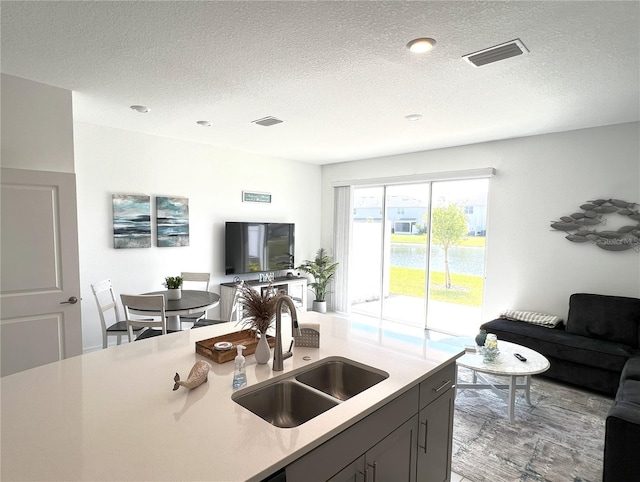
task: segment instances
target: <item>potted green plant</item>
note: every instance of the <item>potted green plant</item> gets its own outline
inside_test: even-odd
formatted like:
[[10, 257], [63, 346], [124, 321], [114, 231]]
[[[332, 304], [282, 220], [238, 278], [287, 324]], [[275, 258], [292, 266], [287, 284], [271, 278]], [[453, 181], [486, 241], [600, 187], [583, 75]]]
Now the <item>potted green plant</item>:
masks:
[[313, 305], [313, 310], [322, 313], [326, 313], [326, 296], [329, 292], [328, 287], [336, 272], [339, 263], [333, 261], [324, 248], [320, 248], [317, 252], [314, 260], [306, 260], [297, 268], [300, 270], [309, 274], [313, 277], [313, 281], [309, 285], [309, 289], [314, 292], [315, 298]]
[[176, 300], [181, 298], [181, 289], [183, 282], [183, 276], [177, 276], [173, 277], [169, 276], [170, 277], [165, 277], [165, 285], [168, 291], [167, 298], [169, 300]]

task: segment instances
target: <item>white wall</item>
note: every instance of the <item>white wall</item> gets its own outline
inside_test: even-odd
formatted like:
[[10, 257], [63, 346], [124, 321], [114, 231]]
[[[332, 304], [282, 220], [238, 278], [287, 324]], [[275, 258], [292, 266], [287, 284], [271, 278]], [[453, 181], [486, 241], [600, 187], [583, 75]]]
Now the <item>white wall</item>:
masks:
[[640, 255], [637, 251], [611, 252], [602, 250], [591, 244], [578, 244], [567, 241], [563, 233], [550, 229], [550, 222], [580, 210], [578, 206], [594, 198], [614, 198], [640, 203], [640, 123], [630, 123], [612, 126], [478, 144], [446, 149], [378, 158], [324, 166], [322, 180], [322, 245], [332, 247], [333, 205], [332, 183], [338, 181], [375, 178], [488, 167], [497, 168], [497, 174], [490, 182], [486, 276], [483, 321], [491, 320], [503, 309], [535, 310], [567, 317], [569, 295], [575, 292], [585, 292], [640, 297]]
[[[107, 278], [111, 279], [118, 293], [137, 293], [163, 289], [164, 276], [177, 275], [182, 271], [203, 271], [213, 273], [212, 290], [219, 293], [219, 283], [233, 280], [224, 276], [224, 221], [292, 222], [296, 224], [296, 263], [310, 257], [320, 245], [320, 166], [270, 158], [193, 143], [80, 123], [75, 123], [76, 170], [78, 190], [78, 209], [84, 351], [101, 346], [99, 320], [90, 287], [91, 283]], [[113, 193], [145, 194], [152, 196], [152, 211], [155, 207], [155, 196], [183, 196], [189, 199], [190, 221], [190, 247], [160, 248], [155, 246], [155, 228], [152, 234], [152, 247], [143, 249], [113, 249], [112, 198]], [[272, 204], [242, 203], [242, 190], [271, 192]], [[211, 318], [219, 315], [217, 308], [208, 313]]]
[[[640, 297], [640, 255], [634, 251], [614, 253], [568, 242], [560, 232], [550, 230], [549, 222], [576, 211], [579, 205], [595, 197], [611, 197], [640, 202], [640, 123], [633, 123], [323, 166], [309, 165], [219, 149], [203, 145], [71, 122], [71, 92], [2, 74], [2, 167], [77, 173], [84, 349], [89, 350], [101, 345], [98, 317], [89, 286], [94, 281], [110, 277], [122, 293], [160, 289], [164, 276], [190, 270], [212, 271], [215, 285], [229, 279], [223, 276], [223, 223], [227, 220], [262, 220], [296, 222], [296, 262], [312, 256], [319, 246], [332, 247], [333, 203], [332, 181], [381, 177], [495, 166], [499, 173], [491, 180], [484, 320], [492, 319], [503, 308], [539, 310], [566, 316], [569, 294], [580, 291]], [[135, 193], [184, 196], [190, 200], [191, 246], [183, 248], [112, 249], [112, 193]], [[269, 191], [274, 195], [272, 205], [241, 203], [241, 190]], [[18, 102], [23, 95], [29, 100]]]
[[72, 95], [70, 91], [4, 74], [0, 76], [1, 88], [1, 157], [2, 167], [11, 168], [73, 173], [74, 167], [72, 110]]
[[[82, 304], [83, 346], [86, 352], [102, 345], [97, 311], [90, 288], [91, 283], [110, 277], [119, 291], [136, 293], [160, 289], [165, 276], [178, 274], [182, 271], [210, 271], [213, 275], [213, 291], [219, 291], [219, 283], [232, 280], [224, 275], [224, 221], [229, 220], [291, 222], [296, 224], [296, 262], [312, 256], [320, 245], [320, 167], [202, 145], [73, 122], [72, 93], [66, 90], [3, 74], [1, 78], [2, 96], [2, 167], [76, 173], [78, 208], [80, 275]], [[182, 248], [112, 249], [112, 202], [111, 195], [115, 193], [140, 193], [152, 196], [171, 195], [188, 197], [190, 202], [190, 246]], [[265, 191], [273, 194], [272, 204], [241, 203], [241, 190]], [[217, 308], [209, 315], [218, 316]]]

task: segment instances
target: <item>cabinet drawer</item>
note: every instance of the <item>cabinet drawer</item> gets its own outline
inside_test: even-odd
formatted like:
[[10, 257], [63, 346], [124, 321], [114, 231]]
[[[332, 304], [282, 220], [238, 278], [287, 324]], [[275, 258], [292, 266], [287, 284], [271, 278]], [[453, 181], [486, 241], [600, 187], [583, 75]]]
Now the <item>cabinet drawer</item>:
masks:
[[425, 407], [438, 397], [443, 394], [456, 383], [456, 364], [453, 362], [432, 375], [420, 384], [419, 408], [421, 409]]

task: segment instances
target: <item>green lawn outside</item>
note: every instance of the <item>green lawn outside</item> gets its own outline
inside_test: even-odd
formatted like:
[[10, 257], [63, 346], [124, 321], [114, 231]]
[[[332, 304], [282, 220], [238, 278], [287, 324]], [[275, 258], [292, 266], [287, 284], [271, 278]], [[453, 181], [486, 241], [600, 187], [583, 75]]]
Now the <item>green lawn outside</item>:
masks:
[[[470, 275], [457, 274], [451, 273], [452, 288], [448, 290], [444, 287], [444, 272], [431, 272], [431, 298], [438, 301], [442, 301], [471, 306], [482, 306], [483, 277]], [[425, 298], [425, 274], [423, 270], [399, 267], [391, 267], [390, 293], [393, 294]], [[415, 235], [391, 234], [391, 242], [400, 244], [407, 243], [427, 245], [427, 234]], [[486, 239], [480, 236], [476, 237], [463, 237], [455, 246], [475, 247], [484, 248]]]
[[[457, 274], [451, 273], [452, 289], [444, 289], [444, 272], [431, 272], [431, 299], [441, 301], [472, 306], [482, 306], [483, 277], [477, 276]], [[425, 297], [425, 272], [421, 270], [401, 267], [391, 267], [390, 292], [392, 294], [419, 297]]]
[[[391, 237], [391, 243], [409, 243], [426, 245], [427, 241], [427, 234], [419, 235], [414, 235], [392, 234]], [[465, 237], [460, 240], [455, 246], [478, 247], [485, 247], [485, 237], [480, 236], [476, 237]]]

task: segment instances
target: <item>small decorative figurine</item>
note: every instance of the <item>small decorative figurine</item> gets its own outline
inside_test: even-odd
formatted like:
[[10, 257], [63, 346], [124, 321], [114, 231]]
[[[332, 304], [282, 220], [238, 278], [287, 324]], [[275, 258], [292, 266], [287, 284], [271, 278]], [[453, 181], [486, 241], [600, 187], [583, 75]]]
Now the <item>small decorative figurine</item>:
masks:
[[177, 372], [174, 378], [175, 385], [174, 383], [173, 391], [177, 390], [181, 386], [191, 389], [196, 387], [207, 381], [208, 373], [211, 367], [207, 362], [200, 360], [195, 363], [190, 372], [186, 381], [181, 381], [178, 373]]

